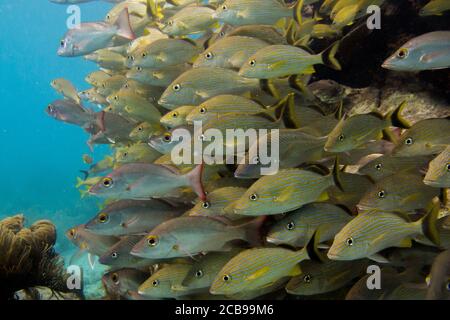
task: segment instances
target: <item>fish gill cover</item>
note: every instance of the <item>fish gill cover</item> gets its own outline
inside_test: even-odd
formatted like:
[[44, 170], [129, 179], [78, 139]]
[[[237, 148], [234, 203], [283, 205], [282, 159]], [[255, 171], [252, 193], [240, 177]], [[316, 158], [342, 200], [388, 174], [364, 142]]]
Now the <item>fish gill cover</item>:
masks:
[[[450, 30], [448, 1], [331, 0], [255, 0], [167, 1], [145, 0], [107, 1], [114, 4], [82, 4], [87, 0], [50, 0], [68, 8], [67, 27], [59, 26], [60, 38], [53, 39], [59, 59], [50, 69], [67, 63], [68, 69], [48, 82], [60, 97], [46, 103], [45, 113], [53, 119], [82, 129], [87, 135], [86, 152], [77, 153], [77, 163], [83, 167], [76, 184], [81, 200], [63, 205], [60, 215], [48, 213], [47, 217], [56, 221], [79, 252], [70, 255], [65, 244], [66, 265], [83, 267], [84, 297], [116, 299], [212, 299], [216, 297], [235, 299], [273, 298], [300, 299], [444, 299], [450, 298], [448, 251], [450, 247], [447, 189], [450, 185]], [[58, 130], [42, 148], [53, 148], [63, 141], [71, 161], [83, 142]], [[66, 171], [48, 169], [39, 187], [51, 193], [53, 179], [69, 184]], [[36, 287], [33, 294], [16, 293], [15, 298], [46, 298], [46, 288]], [[95, 7], [105, 9], [102, 19], [86, 20]], [[377, 271], [384, 282], [378, 289]], [[96, 70], [84, 67], [96, 63]]]

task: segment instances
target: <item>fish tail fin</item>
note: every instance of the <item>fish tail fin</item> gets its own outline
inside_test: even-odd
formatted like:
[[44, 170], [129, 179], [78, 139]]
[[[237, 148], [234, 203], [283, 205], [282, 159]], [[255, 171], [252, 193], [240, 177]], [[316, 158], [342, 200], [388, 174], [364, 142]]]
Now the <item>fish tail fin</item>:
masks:
[[85, 170], [80, 170], [80, 171], [84, 176], [83, 180], [86, 180], [88, 178], [89, 174], [89, 172]]
[[262, 226], [266, 220], [266, 216], [262, 216], [240, 226], [239, 227], [244, 229], [245, 235], [245, 239], [243, 239], [253, 246], [260, 246], [262, 243], [262, 235], [261, 230]]
[[158, 5], [157, 0], [147, 0], [147, 4], [146, 9], [147, 16], [151, 17], [158, 21], [162, 19], [163, 17], [162, 11]]
[[335, 186], [339, 188], [341, 191], [345, 191], [343, 187], [340, 172], [339, 160], [336, 156], [332, 172], [332, 178]]
[[128, 39], [133, 40], [137, 37], [132, 29], [130, 22], [128, 8], [125, 8], [120, 14], [115, 24], [118, 27], [117, 34], [118, 35], [122, 37]]
[[83, 185], [84, 181], [79, 177], [77, 177], [76, 188], [79, 188]]
[[198, 165], [192, 170], [187, 174], [187, 178], [192, 188], [202, 201], [206, 201], [206, 195], [203, 187], [202, 180], [202, 175], [204, 166], [203, 162], [202, 164]]
[[266, 112], [270, 117], [274, 119], [274, 121], [280, 121], [283, 117], [284, 113], [286, 109], [290, 105], [288, 104], [293, 103], [293, 99], [294, 95], [295, 94], [291, 93], [277, 103], [271, 106], [269, 106]]
[[267, 79], [264, 79], [260, 80], [260, 86], [262, 91], [277, 99], [280, 99], [280, 94], [273, 81], [274, 80]]
[[322, 60], [325, 65], [333, 69], [338, 71], [342, 70], [342, 68], [339, 62], [336, 58], [335, 56], [340, 46], [341, 41], [336, 41], [335, 43], [330, 46], [321, 53]]
[[293, 8], [293, 18], [297, 23], [300, 26], [302, 23], [303, 18], [302, 15], [302, 11], [304, 3], [304, 0], [298, 0], [292, 8]]
[[409, 122], [401, 116], [401, 114], [407, 104], [407, 101], [403, 101], [396, 109], [390, 112], [386, 115], [386, 119], [392, 124], [392, 126], [405, 129], [409, 129], [411, 126]]
[[319, 262], [325, 262], [327, 259], [324, 254], [322, 254], [318, 248], [319, 248], [320, 240], [320, 232], [321, 234], [320, 228], [316, 229], [316, 230], [311, 238], [303, 250], [305, 250], [310, 260], [316, 261]]
[[289, 86], [293, 89], [300, 92], [302, 95], [312, 102], [319, 104], [319, 103], [316, 97], [307, 86], [310, 77], [309, 76], [307, 77], [299, 75], [293, 75], [288, 78], [288, 80]]
[[433, 199], [428, 212], [421, 220], [419, 220], [422, 229], [422, 233], [431, 241], [435, 244], [439, 246], [440, 244], [440, 237], [439, 232], [437, 228], [437, 220], [439, 215], [440, 205], [440, 201], [437, 197]]

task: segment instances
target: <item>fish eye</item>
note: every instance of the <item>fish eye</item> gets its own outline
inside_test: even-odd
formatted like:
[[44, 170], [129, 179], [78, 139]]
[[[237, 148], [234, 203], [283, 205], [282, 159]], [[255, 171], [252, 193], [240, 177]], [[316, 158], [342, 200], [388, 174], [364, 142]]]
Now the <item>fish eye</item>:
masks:
[[195, 274], [195, 275], [197, 278], [201, 278], [203, 275], [203, 271], [201, 270], [197, 270]]
[[54, 107], [52, 106], [54, 105], [48, 105], [47, 109], [49, 113], [53, 114], [55, 111]]
[[109, 188], [113, 186], [113, 180], [111, 178], [107, 177], [108, 178], [104, 178], [102, 182], [103, 186], [107, 188]]
[[345, 138], [345, 137], [342, 133], [338, 138], [339, 141], [343, 141]]
[[223, 281], [227, 282], [231, 280], [231, 276], [226, 274], [224, 275], [223, 276]]
[[258, 199], [258, 195], [257, 194], [254, 194], [250, 195], [249, 199], [253, 201], [256, 201]]
[[205, 107], [201, 107], [200, 109], [200, 113], [203, 114], [205, 114], [207, 110]]
[[202, 203], [202, 207], [206, 209], [210, 208], [210, 203], [207, 201]]
[[149, 246], [153, 247], [157, 245], [158, 243], [158, 237], [156, 236], [152, 236], [152, 235], [147, 237], [147, 242]]
[[109, 220], [109, 216], [108, 215], [104, 213], [100, 213], [98, 217], [98, 221], [101, 223], [105, 223]]
[[70, 229], [69, 233], [70, 237], [75, 238], [76, 233], [75, 229]]
[[306, 274], [303, 278], [303, 281], [306, 283], [310, 283], [311, 281], [312, 276], [311, 278], [311, 276], [307, 274], [307, 276]]
[[378, 197], [381, 198], [385, 198], [386, 194], [387, 193], [383, 190], [380, 190], [378, 193]]
[[346, 245], [349, 246], [353, 246], [354, 242], [353, 238], [349, 237], [351, 238], [347, 238], [346, 241]]
[[61, 40], [60, 42], [60, 46], [63, 47], [65, 46], [65, 40]]
[[405, 59], [408, 55], [409, 54], [409, 50], [406, 48], [403, 48], [399, 49], [397, 53], [397, 57], [401, 59]]
[[143, 68], [139, 66], [135, 69], [139, 72], [142, 72]]
[[109, 13], [106, 17], [107, 20], [110, 20], [110, 16]]
[[177, 92], [181, 90], [181, 85], [180, 84], [176, 84], [173, 86], [173, 90]]
[[118, 100], [118, 96], [117, 95], [112, 98], [117, 101]]
[[447, 163], [446, 166], [447, 171], [450, 172], [450, 163]]
[[412, 141], [414, 140], [410, 137], [406, 139], [405, 142], [406, 145], [412, 145], [414, 141]]
[[144, 58], [147, 56], [147, 52], [144, 52], [140, 55]]
[[163, 138], [164, 141], [166, 142], [170, 142], [171, 140], [171, 135], [170, 133], [166, 133]]
[[143, 127], [141, 126], [139, 126], [138, 129], [138, 131], [143, 131]]
[[379, 163], [375, 165], [375, 169], [379, 171], [382, 169], [382, 165], [383, 164]]
[[113, 259], [117, 259], [118, 257], [118, 253], [117, 252], [113, 252], [111, 255], [111, 256]]
[[223, 5], [222, 7], [222, 11], [223, 9], [224, 11], [228, 9], [226, 5]]
[[446, 287], [445, 287], [447, 291], [450, 291], [450, 282], [449, 280], [446, 284]]
[[172, 115], [173, 118], [177, 118], [178, 116], [178, 112], [173, 112]]
[[291, 221], [291, 222], [288, 223], [286, 227], [288, 231], [289, 230], [293, 230], [295, 227], [295, 223]]
[[208, 52], [205, 54], [205, 58], [209, 60], [213, 58], [213, 53], [212, 52]]
[[124, 158], [128, 156], [128, 152], [124, 152], [123, 155]]
[[256, 59], [255, 61], [254, 59], [249, 62], [249, 63], [251, 67], [254, 67], [256, 64]]
[[171, 20], [170, 19], [167, 23], [168, 26], [172, 26], [173, 25], [173, 21]]
[[225, 32], [221, 31], [219, 34], [219, 36], [223, 37], [224, 35], [225, 37]]
[[159, 280], [155, 279], [152, 283], [153, 287], [157, 287], [159, 284], [160, 283]]
[[118, 285], [119, 283], [119, 277], [117, 273], [113, 273], [111, 276], [111, 280], [115, 283], [114, 284]]

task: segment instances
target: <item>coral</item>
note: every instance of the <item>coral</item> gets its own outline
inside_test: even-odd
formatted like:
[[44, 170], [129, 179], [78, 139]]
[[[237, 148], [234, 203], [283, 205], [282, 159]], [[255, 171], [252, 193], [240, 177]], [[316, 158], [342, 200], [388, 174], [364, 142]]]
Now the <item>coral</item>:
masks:
[[0, 221], [0, 284], [0, 300], [11, 299], [16, 291], [38, 286], [45, 286], [52, 290], [64, 292], [67, 291], [66, 282], [67, 276], [65, 273], [63, 260], [56, 253], [53, 248], [56, 241], [56, 229], [51, 222], [45, 220], [36, 222], [29, 228], [24, 227], [25, 220], [23, 215], [17, 215]]

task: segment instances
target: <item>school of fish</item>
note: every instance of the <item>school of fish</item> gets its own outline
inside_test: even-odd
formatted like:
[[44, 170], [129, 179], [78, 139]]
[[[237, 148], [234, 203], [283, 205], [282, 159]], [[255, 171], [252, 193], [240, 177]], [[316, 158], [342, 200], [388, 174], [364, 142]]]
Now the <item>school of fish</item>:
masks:
[[[88, 167], [76, 184], [82, 196], [96, 197], [103, 201], [97, 215], [67, 231], [66, 236], [83, 252], [88, 253], [91, 266], [95, 268], [94, 256], [111, 269], [102, 278], [109, 298], [141, 300], [152, 299], [245, 299], [328, 295], [329, 299], [450, 299], [450, 220], [443, 209], [447, 203], [446, 191], [450, 186], [450, 118], [432, 118], [410, 123], [401, 116], [407, 101], [382, 114], [377, 110], [364, 114], [349, 115], [343, 108], [343, 89], [339, 84], [327, 79], [309, 83], [317, 65], [345, 72], [339, 60], [340, 47], [350, 30], [364, 24], [369, 6], [383, 6], [384, 0], [210, 0], [109, 0], [113, 5], [103, 21], [83, 23], [62, 36], [57, 53], [61, 58], [82, 57], [97, 64], [99, 70], [86, 75], [87, 89], [80, 91], [67, 79], [56, 79], [50, 84], [62, 97], [47, 106], [45, 112], [56, 120], [81, 127], [89, 136], [88, 144], [92, 150], [99, 144], [110, 146], [111, 154], [96, 162], [94, 154], [84, 154], [83, 161]], [[228, 129], [279, 129], [279, 170], [270, 175], [261, 175], [261, 169], [269, 165], [254, 156], [257, 145], [246, 146], [245, 162], [237, 164], [174, 164], [170, 154], [179, 142], [173, 138], [177, 129], [192, 134], [194, 121], [202, 121], [204, 127], [224, 132]], [[411, 39], [394, 52], [387, 52], [382, 67], [397, 72], [413, 72], [450, 68], [450, 30], [437, 30]], [[383, 290], [369, 290], [366, 285], [367, 267], [378, 265], [382, 269]], [[432, 0], [417, 14], [421, 16], [441, 15], [450, 10], [449, 1]], [[309, 45], [318, 39], [326, 44], [321, 51], [313, 52]], [[49, 0], [59, 4], [79, 4], [90, 0]]]

